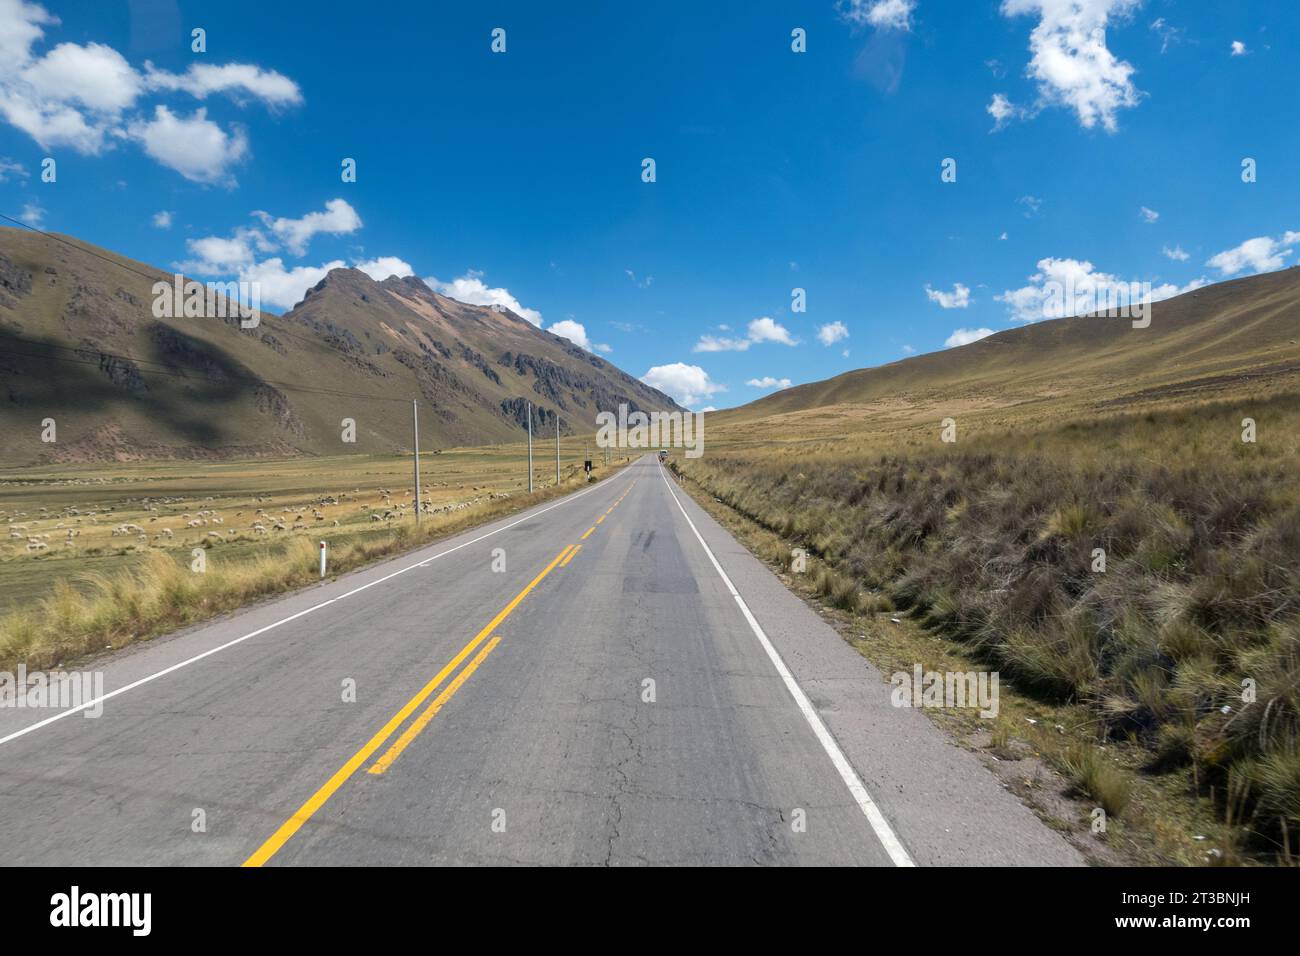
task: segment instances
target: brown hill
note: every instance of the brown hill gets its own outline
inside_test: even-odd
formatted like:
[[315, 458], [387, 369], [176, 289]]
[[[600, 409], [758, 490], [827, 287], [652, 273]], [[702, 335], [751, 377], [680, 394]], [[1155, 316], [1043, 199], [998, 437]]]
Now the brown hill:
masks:
[[[561, 433], [593, 429], [596, 412], [625, 404], [646, 410], [678, 408], [670, 398], [575, 345], [513, 314], [448, 300], [415, 278], [375, 280], [354, 269], [332, 270], [295, 308], [281, 316], [264, 312], [257, 328], [241, 329], [237, 318], [154, 318], [152, 284], [172, 274], [73, 239], [5, 227], [0, 230], [0, 435], [9, 467], [41, 461], [397, 452], [411, 445], [411, 398], [420, 399], [421, 448], [519, 441], [525, 433], [528, 400], [534, 404], [534, 429], [550, 434], [558, 417]], [[57, 441], [41, 442], [43, 420], [55, 419]], [[356, 421], [356, 442], [342, 442], [342, 420]]]
[[1163, 396], [1190, 395], [1209, 397], [1252, 382], [1300, 379], [1300, 267], [1211, 285], [1153, 305], [1149, 328], [1133, 328], [1130, 319], [1087, 316], [1045, 321], [998, 333], [969, 345], [914, 357], [882, 366], [851, 371], [830, 379], [790, 388], [709, 418], [710, 424], [740, 423], [770, 416], [795, 416], [831, 406], [885, 405], [896, 411], [904, 407], [999, 407], [1058, 400], [1110, 407]]

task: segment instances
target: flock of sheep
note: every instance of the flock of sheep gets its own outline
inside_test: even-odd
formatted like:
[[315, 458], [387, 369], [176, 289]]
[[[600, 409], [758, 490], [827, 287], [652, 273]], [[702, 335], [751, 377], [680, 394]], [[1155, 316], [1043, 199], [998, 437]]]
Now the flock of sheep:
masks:
[[[23, 511], [6, 512], [0, 509], [0, 518], [7, 521], [10, 540], [24, 541], [26, 552], [34, 555], [48, 550], [53, 539], [71, 549], [82, 532], [114, 518], [112, 507], [83, 511], [70, 506], [58, 514], [43, 506], [35, 516]], [[255, 536], [300, 532], [332, 520], [331, 527], [340, 527], [341, 521], [326, 514], [326, 507], [340, 507], [350, 496], [346, 492], [321, 497], [302, 505], [285, 505], [277, 512], [267, 510], [260, 505], [273, 499], [257, 495], [248, 530]], [[145, 524], [152, 524], [171, 517], [183, 522], [185, 531], [195, 531], [200, 537], [185, 543], [222, 542], [239, 539], [240, 531], [204, 530], [216, 526], [226, 526], [226, 520], [214, 507], [205, 508], [176, 515], [152, 515]], [[414, 513], [413, 490], [405, 490], [405, 500], [394, 503], [392, 490], [378, 488], [379, 503], [359, 503], [356, 509], [372, 523], [385, 523], [403, 519]], [[111, 527], [110, 538], [133, 538], [142, 546], [165, 547], [177, 541], [172, 527], [162, 526], [152, 533], [136, 522], [122, 522]], [[420, 503], [421, 514], [437, 514], [458, 511], [486, 501], [510, 497], [506, 492], [490, 492], [470, 499], [437, 506], [426, 500]], [[158, 512], [167, 504], [184, 504], [186, 498], [145, 499], [140, 502], [143, 512]], [[234, 512], [231, 526], [245, 517], [245, 510]], [[41, 530], [40, 526], [55, 518], [59, 519], [51, 530]], [[362, 492], [358, 487], [351, 495], [354, 501]]]

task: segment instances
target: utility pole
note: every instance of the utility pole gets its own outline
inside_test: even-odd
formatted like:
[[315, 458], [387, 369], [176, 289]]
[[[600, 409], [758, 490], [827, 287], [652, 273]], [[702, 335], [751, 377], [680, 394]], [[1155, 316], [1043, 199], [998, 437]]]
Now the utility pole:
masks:
[[555, 416], [555, 443], [556, 455], [556, 486], [558, 487], [561, 481], [560, 476], [560, 442], [559, 417], [557, 412]]
[[532, 417], [531, 402], [527, 401], [528, 433], [528, 490], [530, 494], [533, 490], [533, 467], [532, 444], [532, 432], [531, 423]]
[[418, 406], [417, 399], [412, 399], [413, 419], [414, 449], [415, 508], [416, 524], [420, 522], [421, 499], [418, 431]]

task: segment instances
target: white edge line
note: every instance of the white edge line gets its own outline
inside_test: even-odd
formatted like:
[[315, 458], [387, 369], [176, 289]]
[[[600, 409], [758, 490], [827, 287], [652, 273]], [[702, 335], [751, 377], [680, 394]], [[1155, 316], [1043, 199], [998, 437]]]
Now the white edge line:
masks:
[[797, 705], [894, 864], [901, 867], [912, 867], [916, 865], [852, 766], [744, 601], [678, 498], [660, 465], [660, 473], [672, 497], [715, 569], [730, 592]]
[[[280, 626], [351, 596], [413, 569], [426, 566], [431, 562], [497, 534], [525, 521], [575, 500], [609, 485], [602, 484], [567, 496], [562, 500], [539, 510], [530, 510], [511, 522], [440, 553], [400, 569], [336, 597], [327, 600], [206, 651], [98, 697], [58, 713], [0, 738], [0, 746], [19, 738], [57, 721], [94, 707], [106, 701], [151, 682]], [[628, 472], [622, 472], [612, 478], [621, 477]]]

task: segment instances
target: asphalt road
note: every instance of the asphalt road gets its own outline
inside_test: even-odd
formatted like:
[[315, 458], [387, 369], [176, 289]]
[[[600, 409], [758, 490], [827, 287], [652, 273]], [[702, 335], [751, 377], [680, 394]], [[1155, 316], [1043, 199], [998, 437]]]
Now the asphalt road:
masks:
[[103, 716], [0, 708], [0, 862], [6, 865], [799, 864], [868, 865], [1080, 864], [1077, 853], [1023, 807], [972, 755], [948, 742], [920, 711], [890, 706], [890, 685], [673, 483], [652, 456], [583, 492], [205, 626], [118, 653], [91, 665], [104, 674]]

